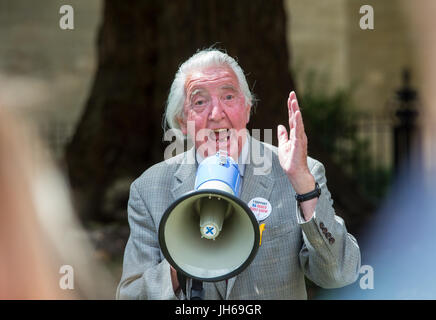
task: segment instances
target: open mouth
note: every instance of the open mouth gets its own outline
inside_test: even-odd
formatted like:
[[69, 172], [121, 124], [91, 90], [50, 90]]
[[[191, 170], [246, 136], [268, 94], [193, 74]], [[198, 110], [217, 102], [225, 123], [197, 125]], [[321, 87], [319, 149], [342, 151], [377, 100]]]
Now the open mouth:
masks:
[[229, 141], [230, 137], [230, 130], [225, 128], [221, 128], [219, 129], [215, 129], [211, 131], [210, 137], [213, 141], [214, 140], [219, 143], [225, 142]]

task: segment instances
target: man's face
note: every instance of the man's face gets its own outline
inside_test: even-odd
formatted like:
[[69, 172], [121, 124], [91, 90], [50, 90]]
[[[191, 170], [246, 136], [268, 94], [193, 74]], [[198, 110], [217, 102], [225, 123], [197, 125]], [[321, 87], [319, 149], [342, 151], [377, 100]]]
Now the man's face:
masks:
[[236, 76], [231, 68], [222, 66], [216, 66], [192, 72], [187, 78], [185, 85], [186, 98], [184, 106], [184, 115], [183, 119], [178, 119], [180, 125], [183, 133], [188, 135], [194, 141], [197, 151], [204, 157], [210, 156], [221, 150], [225, 150], [233, 159], [237, 160], [246, 137], [246, 126], [249, 120], [250, 106], [246, 104], [244, 95], [241, 90]]

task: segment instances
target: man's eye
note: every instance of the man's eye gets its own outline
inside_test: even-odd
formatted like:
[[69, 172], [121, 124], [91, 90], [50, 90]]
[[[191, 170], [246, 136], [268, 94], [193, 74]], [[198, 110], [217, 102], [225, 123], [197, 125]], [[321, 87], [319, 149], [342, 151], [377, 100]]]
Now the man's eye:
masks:
[[198, 100], [194, 103], [196, 106], [200, 106], [204, 104], [204, 100]]
[[225, 98], [226, 100], [230, 100], [233, 99], [234, 96], [229, 94], [230, 95], [226, 95]]

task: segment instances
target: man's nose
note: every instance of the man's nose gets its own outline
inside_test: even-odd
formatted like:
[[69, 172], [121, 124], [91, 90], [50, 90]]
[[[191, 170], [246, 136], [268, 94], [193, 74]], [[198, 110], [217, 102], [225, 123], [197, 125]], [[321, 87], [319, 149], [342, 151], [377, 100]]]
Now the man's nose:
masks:
[[212, 102], [212, 109], [209, 115], [209, 120], [217, 121], [222, 119], [225, 115], [224, 116], [224, 111], [223, 106], [220, 100], [218, 99], [213, 99]]

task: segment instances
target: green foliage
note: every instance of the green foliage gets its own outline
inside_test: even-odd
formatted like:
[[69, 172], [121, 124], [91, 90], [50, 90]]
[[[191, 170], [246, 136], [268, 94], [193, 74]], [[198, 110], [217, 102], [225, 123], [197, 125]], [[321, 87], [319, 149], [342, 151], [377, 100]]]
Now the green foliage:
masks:
[[305, 78], [304, 89], [298, 93], [298, 97], [304, 120], [306, 130], [312, 137], [316, 136], [321, 145], [332, 157], [335, 163], [339, 164], [350, 177], [358, 179], [361, 190], [369, 199], [376, 203], [386, 194], [391, 178], [391, 169], [383, 167], [373, 161], [369, 153], [370, 141], [359, 136], [358, 121], [365, 115], [356, 110], [352, 101], [353, 87], [337, 90], [331, 93], [327, 92], [328, 81], [310, 71]]
[[352, 139], [350, 135], [355, 133], [355, 129], [351, 120], [354, 112], [350, 103], [350, 91], [344, 90], [339, 90], [329, 95], [322, 87], [318, 87], [315, 75], [308, 77], [306, 86], [301, 96], [301, 92], [298, 96], [304, 117], [305, 125], [310, 133], [319, 137], [322, 145], [325, 149], [336, 153], [338, 146], [337, 142], [347, 136]]

